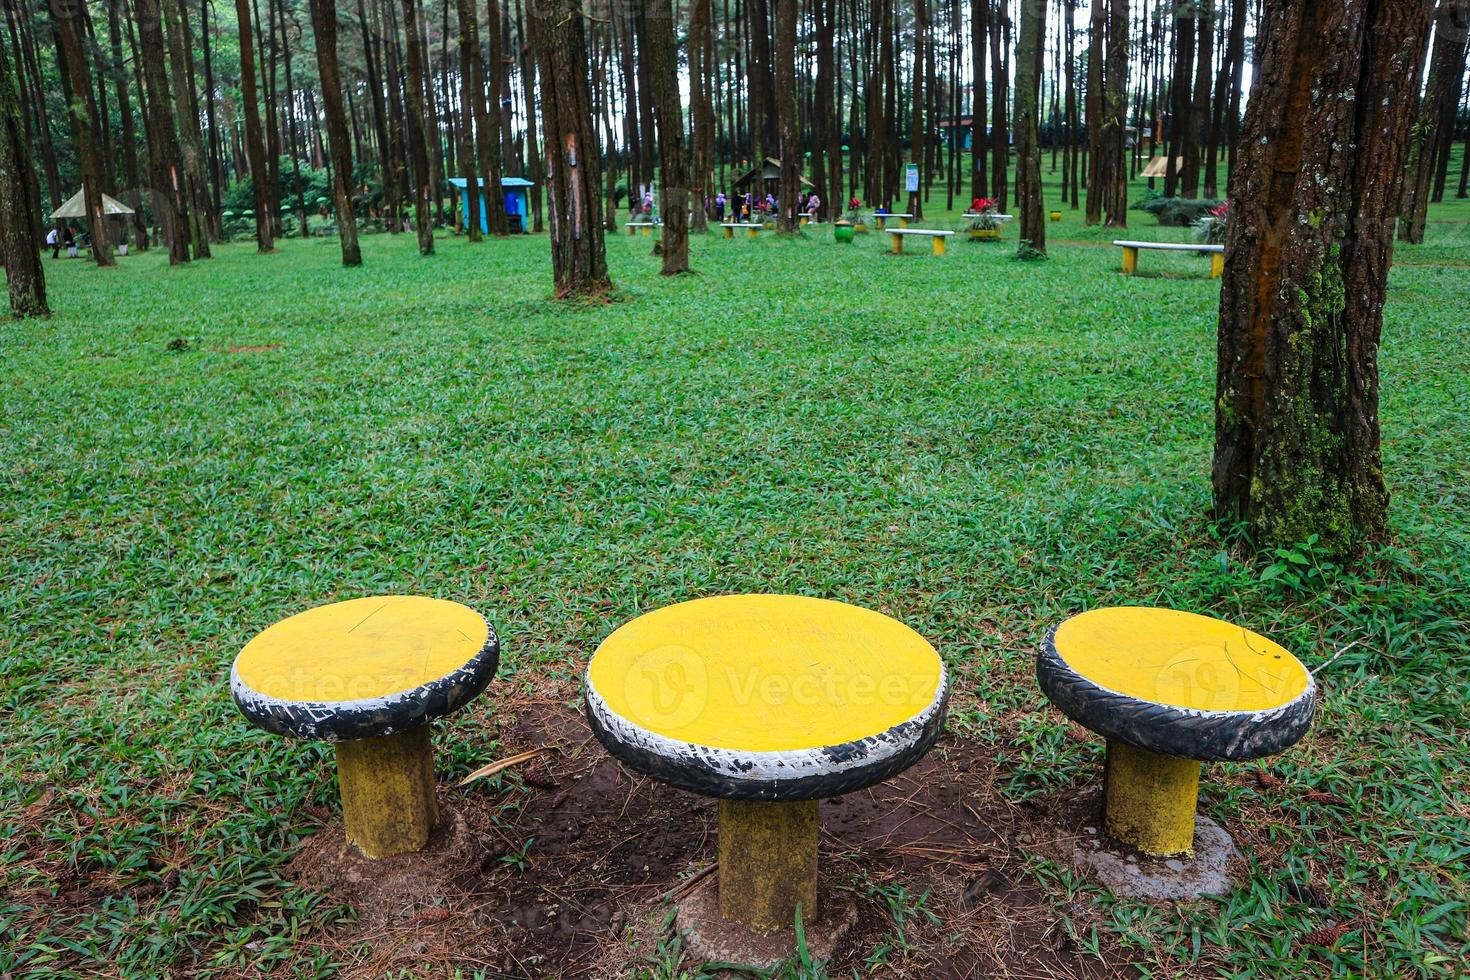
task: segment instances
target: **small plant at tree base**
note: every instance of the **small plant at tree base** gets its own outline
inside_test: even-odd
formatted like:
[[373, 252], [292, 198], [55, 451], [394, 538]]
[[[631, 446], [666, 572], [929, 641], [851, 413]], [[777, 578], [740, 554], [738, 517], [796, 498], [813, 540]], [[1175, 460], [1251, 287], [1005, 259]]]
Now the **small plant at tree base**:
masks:
[[1193, 222], [1193, 235], [1196, 241], [1206, 244], [1223, 244], [1228, 230], [1229, 202], [1227, 201], [1213, 208]]
[[1019, 261], [1044, 261], [1050, 257], [1042, 250], [1037, 248], [1028, 240], [1022, 240], [1018, 245], [1014, 258]]

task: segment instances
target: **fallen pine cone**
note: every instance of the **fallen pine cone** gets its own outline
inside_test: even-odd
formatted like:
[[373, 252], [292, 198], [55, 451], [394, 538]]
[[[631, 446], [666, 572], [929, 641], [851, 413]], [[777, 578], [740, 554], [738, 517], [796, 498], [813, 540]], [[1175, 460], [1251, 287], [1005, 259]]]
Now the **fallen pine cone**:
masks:
[[1262, 788], [1270, 788], [1279, 784], [1280, 780], [1269, 772], [1265, 770], [1256, 770], [1254, 774], [1257, 782]]
[[1350, 921], [1333, 926], [1321, 928], [1308, 933], [1301, 938], [1304, 944], [1324, 947], [1330, 947], [1345, 934], [1354, 928], [1354, 923]]
[[1309, 790], [1304, 794], [1304, 798], [1310, 802], [1334, 806], [1347, 807], [1348, 803], [1338, 796], [1332, 793], [1318, 790]]
[[409, 926], [414, 926], [443, 921], [449, 918], [451, 914], [448, 908], [441, 907], [430, 907], [413, 916], [409, 922]]

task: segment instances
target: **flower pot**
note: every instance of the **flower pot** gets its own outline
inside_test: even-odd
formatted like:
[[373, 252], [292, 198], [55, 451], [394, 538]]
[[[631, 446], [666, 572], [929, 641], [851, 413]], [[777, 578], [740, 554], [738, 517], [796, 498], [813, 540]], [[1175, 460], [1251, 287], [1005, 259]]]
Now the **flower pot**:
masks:
[[868, 231], [866, 224], [862, 222], [858, 222], [853, 226], [855, 233], [862, 234], [866, 234]]
[[970, 229], [969, 236], [971, 240], [998, 240], [1000, 236], [1000, 231], [997, 227], [990, 229]]
[[851, 243], [855, 237], [855, 229], [853, 225], [845, 222], [839, 222], [834, 225], [834, 238], [836, 242], [843, 243]]
[[1050, 220], [1053, 222], [1059, 222], [1062, 217], [1062, 212], [1058, 210], [1054, 210], [1050, 212]]

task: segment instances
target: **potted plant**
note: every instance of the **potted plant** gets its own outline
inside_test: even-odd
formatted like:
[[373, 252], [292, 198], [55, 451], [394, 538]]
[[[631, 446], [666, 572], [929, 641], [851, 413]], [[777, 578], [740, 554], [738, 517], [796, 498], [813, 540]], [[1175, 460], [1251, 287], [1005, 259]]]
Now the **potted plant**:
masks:
[[997, 216], [996, 202], [989, 198], [978, 198], [972, 204], [972, 210], [966, 214], [968, 237], [972, 240], [997, 240], [1000, 236], [1001, 223]]
[[1219, 205], [1211, 208], [1193, 223], [1193, 235], [1195, 240], [1203, 244], [1224, 244], [1228, 228], [1229, 206], [1228, 200]]
[[1050, 215], [1050, 222], [1060, 222], [1062, 218], [1062, 212], [1059, 210], [1051, 210]]

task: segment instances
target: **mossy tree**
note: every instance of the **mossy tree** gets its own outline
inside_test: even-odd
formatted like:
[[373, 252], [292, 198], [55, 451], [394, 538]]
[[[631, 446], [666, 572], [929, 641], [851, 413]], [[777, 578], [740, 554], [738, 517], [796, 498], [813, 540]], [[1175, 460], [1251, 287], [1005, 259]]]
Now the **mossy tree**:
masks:
[[1425, 0], [1346, 0], [1328, 5], [1266, 0], [1257, 46], [1258, 67], [1243, 125], [1238, 167], [1232, 178], [1231, 216], [1218, 328], [1216, 427], [1213, 485], [1216, 516], [1246, 523], [1256, 547], [1296, 543], [1317, 535], [1323, 549], [1347, 557], [1384, 533], [1388, 496], [1381, 468], [1377, 355], [1408, 128], [1416, 105], [1415, 71], [1429, 22]]
[[38, 213], [31, 205], [36, 178], [31, 162], [31, 151], [19, 105], [18, 92], [7, 51], [0, 47], [0, 259], [4, 263], [11, 311], [17, 317], [48, 316], [44, 271], [38, 251], [41, 234]]

